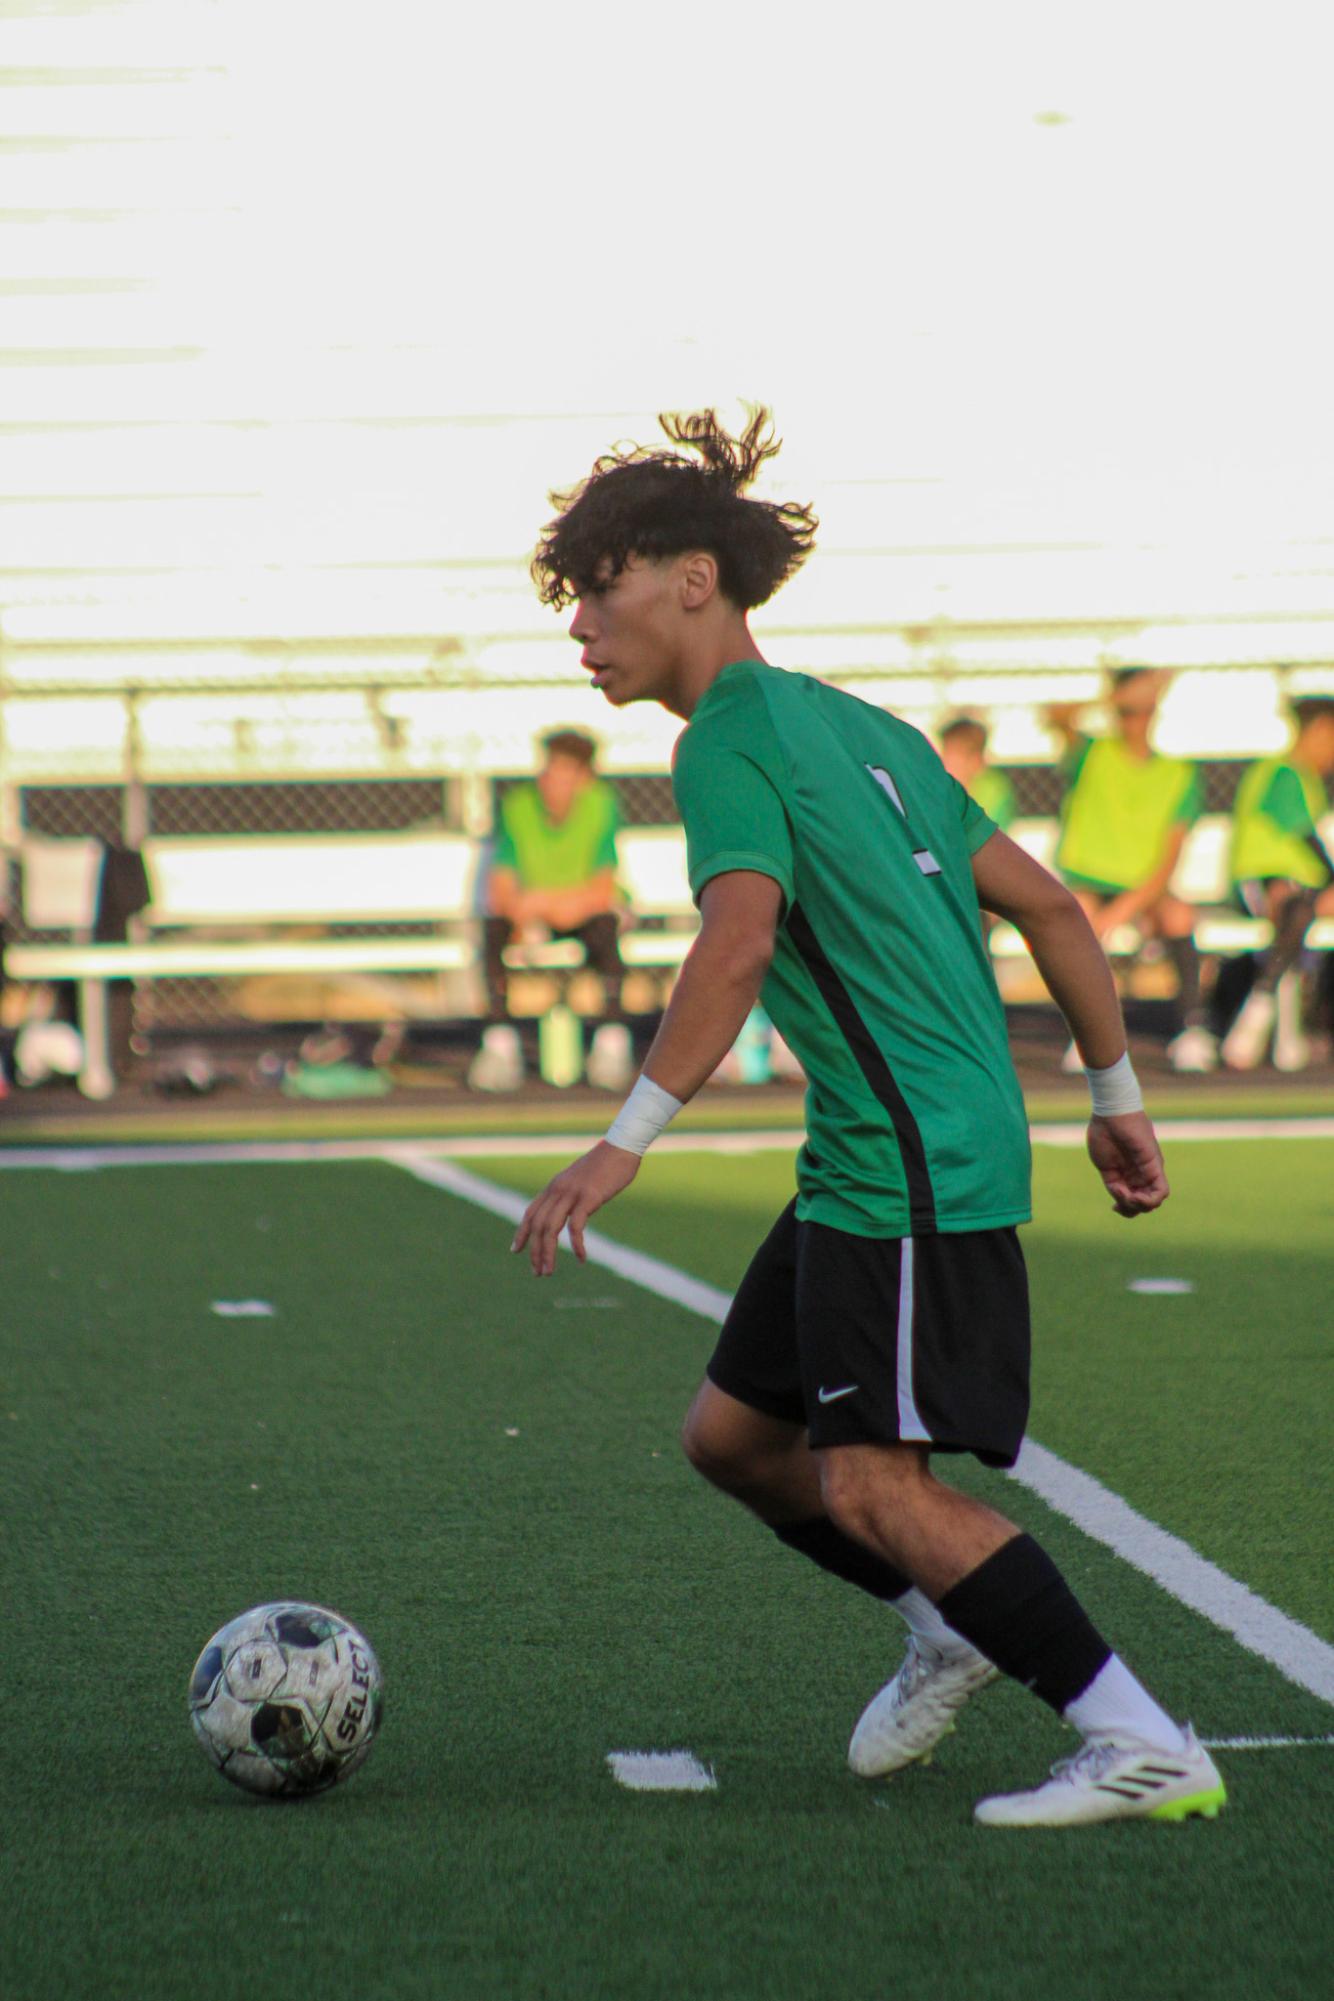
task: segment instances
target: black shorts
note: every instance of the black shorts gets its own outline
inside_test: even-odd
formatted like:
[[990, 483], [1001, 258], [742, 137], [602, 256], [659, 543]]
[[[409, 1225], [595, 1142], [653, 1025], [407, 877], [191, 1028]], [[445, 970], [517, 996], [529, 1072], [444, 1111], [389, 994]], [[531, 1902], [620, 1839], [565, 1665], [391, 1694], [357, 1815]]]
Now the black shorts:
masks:
[[807, 1427], [816, 1450], [845, 1444], [923, 1442], [933, 1450], [971, 1452], [988, 1465], [1009, 1467], [1019, 1454], [1029, 1409], [1030, 1320], [1026, 1268], [1015, 1227], [904, 1238], [867, 1238], [796, 1218], [795, 1202], [784, 1212], [752, 1261], [733, 1302], [706, 1374], [726, 1394], [768, 1415]]

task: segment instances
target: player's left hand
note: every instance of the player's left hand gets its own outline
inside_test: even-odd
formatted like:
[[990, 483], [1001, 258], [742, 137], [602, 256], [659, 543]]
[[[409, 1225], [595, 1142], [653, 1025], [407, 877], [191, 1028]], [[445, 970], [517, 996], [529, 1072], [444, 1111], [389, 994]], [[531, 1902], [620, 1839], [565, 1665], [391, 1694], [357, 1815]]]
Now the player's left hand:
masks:
[[554, 1178], [526, 1209], [510, 1248], [517, 1254], [527, 1246], [535, 1276], [550, 1276], [554, 1272], [560, 1231], [568, 1226], [572, 1249], [581, 1262], [587, 1261], [583, 1229], [592, 1214], [628, 1186], [639, 1169], [640, 1156], [601, 1140], [586, 1154]]
[[1111, 1196], [1118, 1215], [1132, 1218], [1158, 1208], [1171, 1193], [1154, 1127], [1143, 1111], [1108, 1117], [1095, 1116], [1090, 1120], [1087, 1137], [1088, 1152]]

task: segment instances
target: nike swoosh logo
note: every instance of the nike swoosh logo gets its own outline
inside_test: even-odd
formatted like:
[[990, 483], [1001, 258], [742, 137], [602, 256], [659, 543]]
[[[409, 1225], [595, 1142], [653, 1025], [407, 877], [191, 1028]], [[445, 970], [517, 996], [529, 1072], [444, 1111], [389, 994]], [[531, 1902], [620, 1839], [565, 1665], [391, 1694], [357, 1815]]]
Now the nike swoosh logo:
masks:
[[857, 1392], [859, 1385], [851, 1385], [833, 1390], [827, 1390], [821, 1386], [818, 1391], [818, 1402], [823, 1405]]

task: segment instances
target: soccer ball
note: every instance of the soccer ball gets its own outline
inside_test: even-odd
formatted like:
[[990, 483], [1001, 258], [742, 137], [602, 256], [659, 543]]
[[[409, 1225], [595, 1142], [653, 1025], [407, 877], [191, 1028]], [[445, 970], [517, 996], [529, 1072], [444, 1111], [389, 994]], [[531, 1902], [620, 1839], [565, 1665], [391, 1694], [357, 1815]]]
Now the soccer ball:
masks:
[[195, 1735], [212, 1765], [228, 1779], [249, 1791], [274, 1796], [299, 1796], [321, 1791], [350, 1775], [366, 1758], [382, 1714], [382, 1676], [375, 1654], [362, 1634], [338, 1613], [305, 1602], [285, 1601], [253, 1607], [221, 1628], [206, 1645], [190, 1678], [189, 1711]]

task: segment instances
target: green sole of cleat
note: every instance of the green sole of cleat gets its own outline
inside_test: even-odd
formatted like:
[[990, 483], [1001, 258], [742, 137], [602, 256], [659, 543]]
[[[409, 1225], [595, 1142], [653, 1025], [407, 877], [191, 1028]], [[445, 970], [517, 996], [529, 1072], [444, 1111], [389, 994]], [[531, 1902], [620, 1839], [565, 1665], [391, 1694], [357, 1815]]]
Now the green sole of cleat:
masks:
[[1211, 1819], [1216, 1818], [1226, 1803], [1226, 1793], [1224, 1788], [1221, 1787], [1154, 1808], [1148, 1816], [1155, 1820], [1177, 1823], [1194, 1816]]

